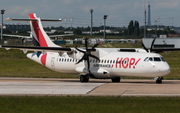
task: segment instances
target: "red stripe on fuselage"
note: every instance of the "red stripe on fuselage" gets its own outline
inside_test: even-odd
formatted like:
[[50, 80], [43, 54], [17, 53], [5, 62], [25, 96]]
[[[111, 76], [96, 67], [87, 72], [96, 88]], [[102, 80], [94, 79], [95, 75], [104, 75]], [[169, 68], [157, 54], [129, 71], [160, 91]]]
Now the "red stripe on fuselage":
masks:
[[46, 64], [47, 52], [44, 56], [43, 54], [41, 58], [41, 62], [45, 67]]
[[[48, 47], [47, 43], [43, 34], [37, 22], [38, 21], [31, 21], [32, 26], [37, 37], [40, 45], [42, 47]], [[29, 14], [30, 19], [36, 19], [34, 16], [33, 12], [32, 14]]]

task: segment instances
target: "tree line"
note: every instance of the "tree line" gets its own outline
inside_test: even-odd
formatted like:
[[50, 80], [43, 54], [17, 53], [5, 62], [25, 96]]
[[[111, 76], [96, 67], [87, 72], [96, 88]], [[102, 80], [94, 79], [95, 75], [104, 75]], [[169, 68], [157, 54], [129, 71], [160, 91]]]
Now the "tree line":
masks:
[[[143, 27], [141, 28], [140, 29], [139, 22], [137, 21], [134, 22], [132, 19], [129, 23], [128, 28], [123, 31], [123, 35], [130, 35], [139, 36], [139, 35], [143, 36], [144, 34], [144, 28]], [[168, 27], [165, 27], [165, 25], [162, 31], [162, 29], [154, 30], [155, 29], [150, 30], [146, 30], [146, 35], [149, 34], [156, 34], [158, 36], [162, 34], [165, 35], [172, 34], [176, 34], [176, 32]], [[150, 26], [153, 28], [158, 29], [156, 27], [158, 26]]]

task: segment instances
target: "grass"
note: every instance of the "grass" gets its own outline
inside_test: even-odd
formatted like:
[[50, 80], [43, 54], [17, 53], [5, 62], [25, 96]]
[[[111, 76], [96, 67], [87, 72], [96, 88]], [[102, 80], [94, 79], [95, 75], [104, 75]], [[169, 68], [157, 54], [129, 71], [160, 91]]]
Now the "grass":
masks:
[[180, 98], [178, 97], [173, 98], [165, 97], [113, 97], [0, 97], [0, 112], [3, 113], [16, 113], [14, 112], [23, 113], [54, 113], [58, 112], [63, 113], [72, 113], [70, 112], [77, 113], [85, 113], [83, 112], [92, 113], [118, 113], [120, 112], [125, 113], [123, 112], [129, 113], [133, 112], [134, 113], [144, 112], [145, 113], [154, 113], [158, 112], [167, 113], [171, 112], [172, 113], [178, 113], [180, 109]]

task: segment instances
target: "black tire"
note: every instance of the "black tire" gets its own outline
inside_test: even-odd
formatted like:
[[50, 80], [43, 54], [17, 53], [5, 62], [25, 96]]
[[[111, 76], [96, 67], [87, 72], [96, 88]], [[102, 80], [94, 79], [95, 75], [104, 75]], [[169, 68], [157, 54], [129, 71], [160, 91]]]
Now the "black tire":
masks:
[[157, 85], [158, 84], [161, 84], [162, 82], [162, 80], [158, 80], [160, 79], [156, 80]]
[[119, 77], [115, 78], [112, 78], [112, 80], [111, 78], [112, 82], [116, 83], [120, 82], [121, 78]]
[[89, 76], [87, 75], [81, 75], [80, 78], [80, 82], [89, 82]]

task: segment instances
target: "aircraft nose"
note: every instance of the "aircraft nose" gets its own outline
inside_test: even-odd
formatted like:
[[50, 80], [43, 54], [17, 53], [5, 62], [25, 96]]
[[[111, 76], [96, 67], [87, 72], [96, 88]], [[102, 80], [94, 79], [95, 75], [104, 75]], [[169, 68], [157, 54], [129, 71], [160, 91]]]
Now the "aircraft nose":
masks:
[[166, 64], [162, 65], [162, 67], [158, 70], [160, 71], [167, 75], [168, 74], [170, 73], [170, 66], [167, 64]]

